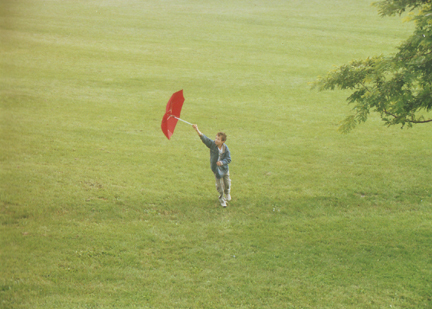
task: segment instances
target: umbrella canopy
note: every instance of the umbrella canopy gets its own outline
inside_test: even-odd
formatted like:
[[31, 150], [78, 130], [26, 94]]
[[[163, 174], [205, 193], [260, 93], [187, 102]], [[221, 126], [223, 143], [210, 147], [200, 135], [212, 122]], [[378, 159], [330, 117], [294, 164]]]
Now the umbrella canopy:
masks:
[[175, 127], [180, 117], [181, 110], [184, 102], [183, 90], [174, 93], [171, 97], [166, 106], [166, 111], [163, 117], [162, 121], [161, 128], [166, 137], [170, 139], [174, 132]]

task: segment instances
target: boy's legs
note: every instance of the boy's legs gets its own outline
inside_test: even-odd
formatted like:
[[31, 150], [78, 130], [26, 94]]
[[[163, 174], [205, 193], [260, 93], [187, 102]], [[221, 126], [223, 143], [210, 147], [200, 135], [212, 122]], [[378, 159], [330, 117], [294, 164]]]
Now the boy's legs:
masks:
[[223, 177], [219, 179], [218, 179], [215, 174], [215, 178], [216, 188], [219, 194], [219, 200], [222, 206], [226, 206], [226, 202], [224, 197], [224, 193], [225, 187], [224, 179]]
[[[231, 183], [229, 172], [222, 177], [223, 178], [218, 179], [215, 174], [216, 188], [219, 194], [219, 199], [222, 205], [225, 201], [230, 201], [231, 199], [230, 195]], [[225, 193], [225, 198], [224, 196]]]
[[231, 200], [230, 194], [231, 186], [231, 181], [229, 172], [223, 177], [224, 187], [224, 191], [225, 197], [227, 201]]

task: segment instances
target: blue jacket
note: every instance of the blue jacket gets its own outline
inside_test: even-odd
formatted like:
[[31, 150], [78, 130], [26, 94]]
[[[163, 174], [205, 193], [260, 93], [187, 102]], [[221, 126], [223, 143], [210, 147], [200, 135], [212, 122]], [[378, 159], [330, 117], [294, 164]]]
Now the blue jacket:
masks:
[[215, 142], [204, 135], [201, 135], [200, 137], [202, 141], [210, 150], [210, 165], [211, 169], [218, 179], [222, 178], [229, 170], [228, 164], [231, 162], [230, 152], [227, 145], [224, 142], [223, 147], [223, 152], [220, 161], [224, 164], [221, 166], [217, 166], [218, 159], [219, 155], [219, 151], [217, 146]]

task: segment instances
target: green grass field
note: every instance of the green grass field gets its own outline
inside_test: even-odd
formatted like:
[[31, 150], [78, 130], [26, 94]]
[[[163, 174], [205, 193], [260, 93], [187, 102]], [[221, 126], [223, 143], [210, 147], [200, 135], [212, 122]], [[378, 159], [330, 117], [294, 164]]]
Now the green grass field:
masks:
[[[345, 102], [348, 92], [318, 92], [309, 88], [316, 77], [350, 60], [397, 52], [395, 47], [410, 35], [413, 28], [399, 17], [381, 19], [368, 0], [254, 0], [115, 1], [5, 0], [0, 3], [1, 98], [0, 125], [0, 308], [432, 308], [432, 134], [430, 125], [419, 125], [411, 129], [385, 128], [376, 114], [347, 136], [336, 132], [339, 124], [351, 110]], [[231, 152], [232, 201], [226, 209], [219, 206], [207, 150], [191, 127], [179, 122], [170, 142], [159, 128], [170, 94], [184, 88], [185, 102], [181, 118], [199, 125], [200, 130], [211, 138], [219, 131], [226, 131]]]

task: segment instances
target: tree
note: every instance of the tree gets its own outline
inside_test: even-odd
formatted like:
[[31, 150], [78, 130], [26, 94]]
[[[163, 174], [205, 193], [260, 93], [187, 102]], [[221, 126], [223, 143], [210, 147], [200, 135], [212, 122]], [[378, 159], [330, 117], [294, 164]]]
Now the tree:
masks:
[[397, 125], [411, 127], [415, 124], [432, 122], [432, 117], [427, 117], [432, 108], [432, 0], [386, 0], [373, 3], [381, 16], [387, 16], [400, 15], [407, 11], [413, 12], [407, 18], [415, 23], [414, 33], [398, 47], [398, 51], [395, 55], [387, 57], [381, 56], [369, 57], [363, 60], [353, 61], [330, 72], [324, 77], [320, 77], [314, 82], [313, 87], [317, 87], [320, 91], [324, 90], [345, 89], [353, 90], [352, 94], [347, 98], [348, 104], [354, 104], [353, 113], [342, 121], [339, 130], [344, 133], [351, 131], [358, 124], [366, 121], [370, 111], [379, 113], [386, 126]]

